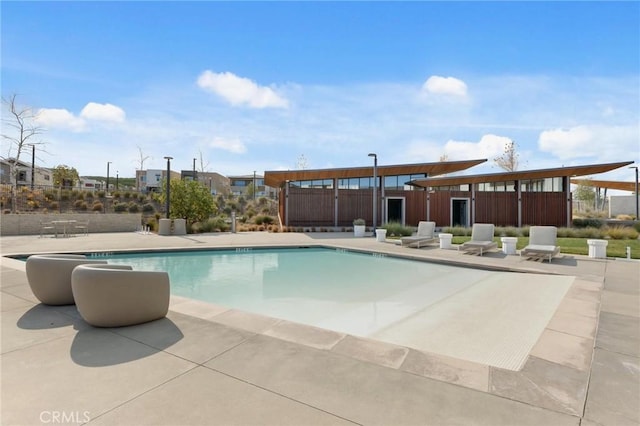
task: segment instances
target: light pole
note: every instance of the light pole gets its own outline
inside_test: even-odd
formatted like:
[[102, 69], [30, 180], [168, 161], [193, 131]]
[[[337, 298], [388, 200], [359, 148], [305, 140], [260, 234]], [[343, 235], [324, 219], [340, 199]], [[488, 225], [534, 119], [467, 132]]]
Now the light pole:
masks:
[[377, 155], [374, 153], [369, 153], [368, 156], [374, 158], [373, 177], [373, 234], [375, 237], [375, 231], [377, 223]]
[[119, 189], [119, 171], [117, 171], [116, 176], [116, 191], [120, 190]]
[[34, 190], [35, 172], [35, 144], [24, 144], [32, 147], [32, 155], [31, 174], [31, 188], [32, 192]]
[[174, 158], [169, 156], [166, 156], [163, 158], [167, 160], [167, 173], [166, 194], [166, 218], [169, 219], [170, 217], [169, 211], [170, 207], [170, 161]]
[[106, 185], [106, 190], [105, 195], [108, 194], [109, 190], [109, 172], [110, 164], [113, 162], [107, 162], [107, 168]]
[[195, 182], [196, 178], [196, 158], [193, 158], [193, 174], [192, 178]]
[[638, 172], [638, 166], [632, 166], [628, 168], [635, 169], [635, 188], [636, 208], [636, 218], [635, 216], [636, 221], [640, 220], [639, 213], [640, 213], [639, 204], [638, 183], [638, 177], [639, 179]]
[[256, 171], [254, 171], [253, 174], [253, 199], [255, 203], [256, 195]]

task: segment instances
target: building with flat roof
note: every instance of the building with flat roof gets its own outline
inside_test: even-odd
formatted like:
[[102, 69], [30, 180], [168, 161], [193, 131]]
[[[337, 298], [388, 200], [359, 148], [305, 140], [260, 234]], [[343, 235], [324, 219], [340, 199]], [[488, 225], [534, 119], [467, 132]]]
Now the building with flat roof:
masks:
[[364, 218], [368, 226], [373, 226], [374, 196], [374, 184], [376, 189], [376, 226], [392, 221], [414, 226], [421, 220], [435, 221], [437, 226], [470, 226], [474, 223], [492, 223], [497, 226], [549, 225], [562, 227], [571, 226], [572, 214], [571, 178], [604, 173], [633, 163], [633, 161], [477, 175], [441, 176], [447, 174], [462, 171], [487, 161], [487, 159], [463, 161], [381, 166], [375, 167], [376, 178], [374, 182], [374, 167], [365, 167], [265, 172], [265, 184], [279, 189], [279, 215], [284, 226], [321, 226], [342, 227], [351, 226], [354, 219]]

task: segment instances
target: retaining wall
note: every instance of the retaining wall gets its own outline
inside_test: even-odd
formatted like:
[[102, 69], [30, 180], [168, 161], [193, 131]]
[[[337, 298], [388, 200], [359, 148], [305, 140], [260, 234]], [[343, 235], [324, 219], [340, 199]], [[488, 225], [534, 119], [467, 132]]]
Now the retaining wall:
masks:
[[142, 222], [142, 214], [128, 213], [114, 214], [92, 213], [82, 214], [65, 213], [57, 214], [45, 214], [36, 213], [32, 214], [2, 214], [0, 218], [0, 236], [31, 235], [40, 235], [41, 222], [47, 222], [55, 220], [71, 220], [84, 221], [89, 220], [89, 233], [126, 232], [132, 232], [137, 230], [140, 226]]

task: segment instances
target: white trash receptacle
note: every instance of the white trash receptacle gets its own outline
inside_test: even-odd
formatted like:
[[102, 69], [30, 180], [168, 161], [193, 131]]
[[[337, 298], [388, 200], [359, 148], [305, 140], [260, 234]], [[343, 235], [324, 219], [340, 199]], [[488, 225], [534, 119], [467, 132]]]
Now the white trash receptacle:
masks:
[[376, 240], [379, 242], [385, 242], [386, 240], [386, 236], [387, 230], [385, 229], [376, 229], [375, 234], [376, 232]]
[[159, 226], [158, 235], [167, 236], [171, 234], [171, 219], [166, 218], [164, 219], [160, 219], [159, 222]]
[[589, 239], [587, 240], [588, 248], [588, 256], [591, 258], [606, 258], [606, 248], [608, 244], [607, 240]]
[[453, 234], [447, 233], [441, 233], [437, 236], [439, 237], [440, 247], [442, 249], [449, 249], [452, 247], [452, 243]]
[[176, 235], [186, 235], [186, 220], [184, 219], [175, 219], [174, 222], [174, 230], [173, 234]]
[[510, 255], [515, 255], [516, 253], [517, 237], [501, 237], [502, 248], [502, 252], [505, 254]]

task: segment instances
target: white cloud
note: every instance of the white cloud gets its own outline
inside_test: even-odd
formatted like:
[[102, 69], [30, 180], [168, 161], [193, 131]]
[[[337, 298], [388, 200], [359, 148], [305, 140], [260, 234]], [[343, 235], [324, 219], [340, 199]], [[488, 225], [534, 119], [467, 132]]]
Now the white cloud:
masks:
[[287, 108], [289, 104], [287, 100], [276, 93], [272, 88], [258, 85], [250, 79], [237, 76], [231, 72], [215, 73], [206, 69], [198, 78], [197, 83], [199, 87], [218, 95], [225, 99], [233, 105], [247, 105], [252, 108]]
[[38, 111], [37, 118], [38, 123], [44, 126], [48, 127], [69, 129], [78, 132], [84, 130], [85, 124], [84, 120], [73, 115], [74, 114], [65, 109], [43, 108]]
[[111, 122], [124, 122], [125, 118], [125, 114], [124, 110], [114, 105], [108, 103], [106, 104], [101, 104], [90, 102], [81, 110], [80, 116], [86, 119]]
[[457, 161], [471, 159], [485, 158], [491, 161], [502, 154], [506, 145], [511, 142], [511, 138], [490, 134], [486, 134], [477, 142], [459, 141], [451, 140], [447, 141], [444, 148], [444, 152], [450, 161]]
[[238, 154], [242, 154], [246, 152], [246, 147], [241, 140], [236, 138], [232, 139], [227, 139], [216, 137], [210, 141], [208, 145], [213, 148], [227, 151]]
[[538, 141], [538, 147], [541, 151], [550, 153], [563, 160], [593, 156], [601, 160], [616, 158], [629, 158], [637, 157], [638, 149], [638, 128], [631, 126], [621, 126], [583, 125], [565, 129], [554, 129], [541, 132]]
[[430, 76], [423, 85], [423, 90], [426, 94], [435, 95], [441, 95], [454, 97], [467, 98], [467, 86], [465, 82], [456, 78], [452, 77]]

